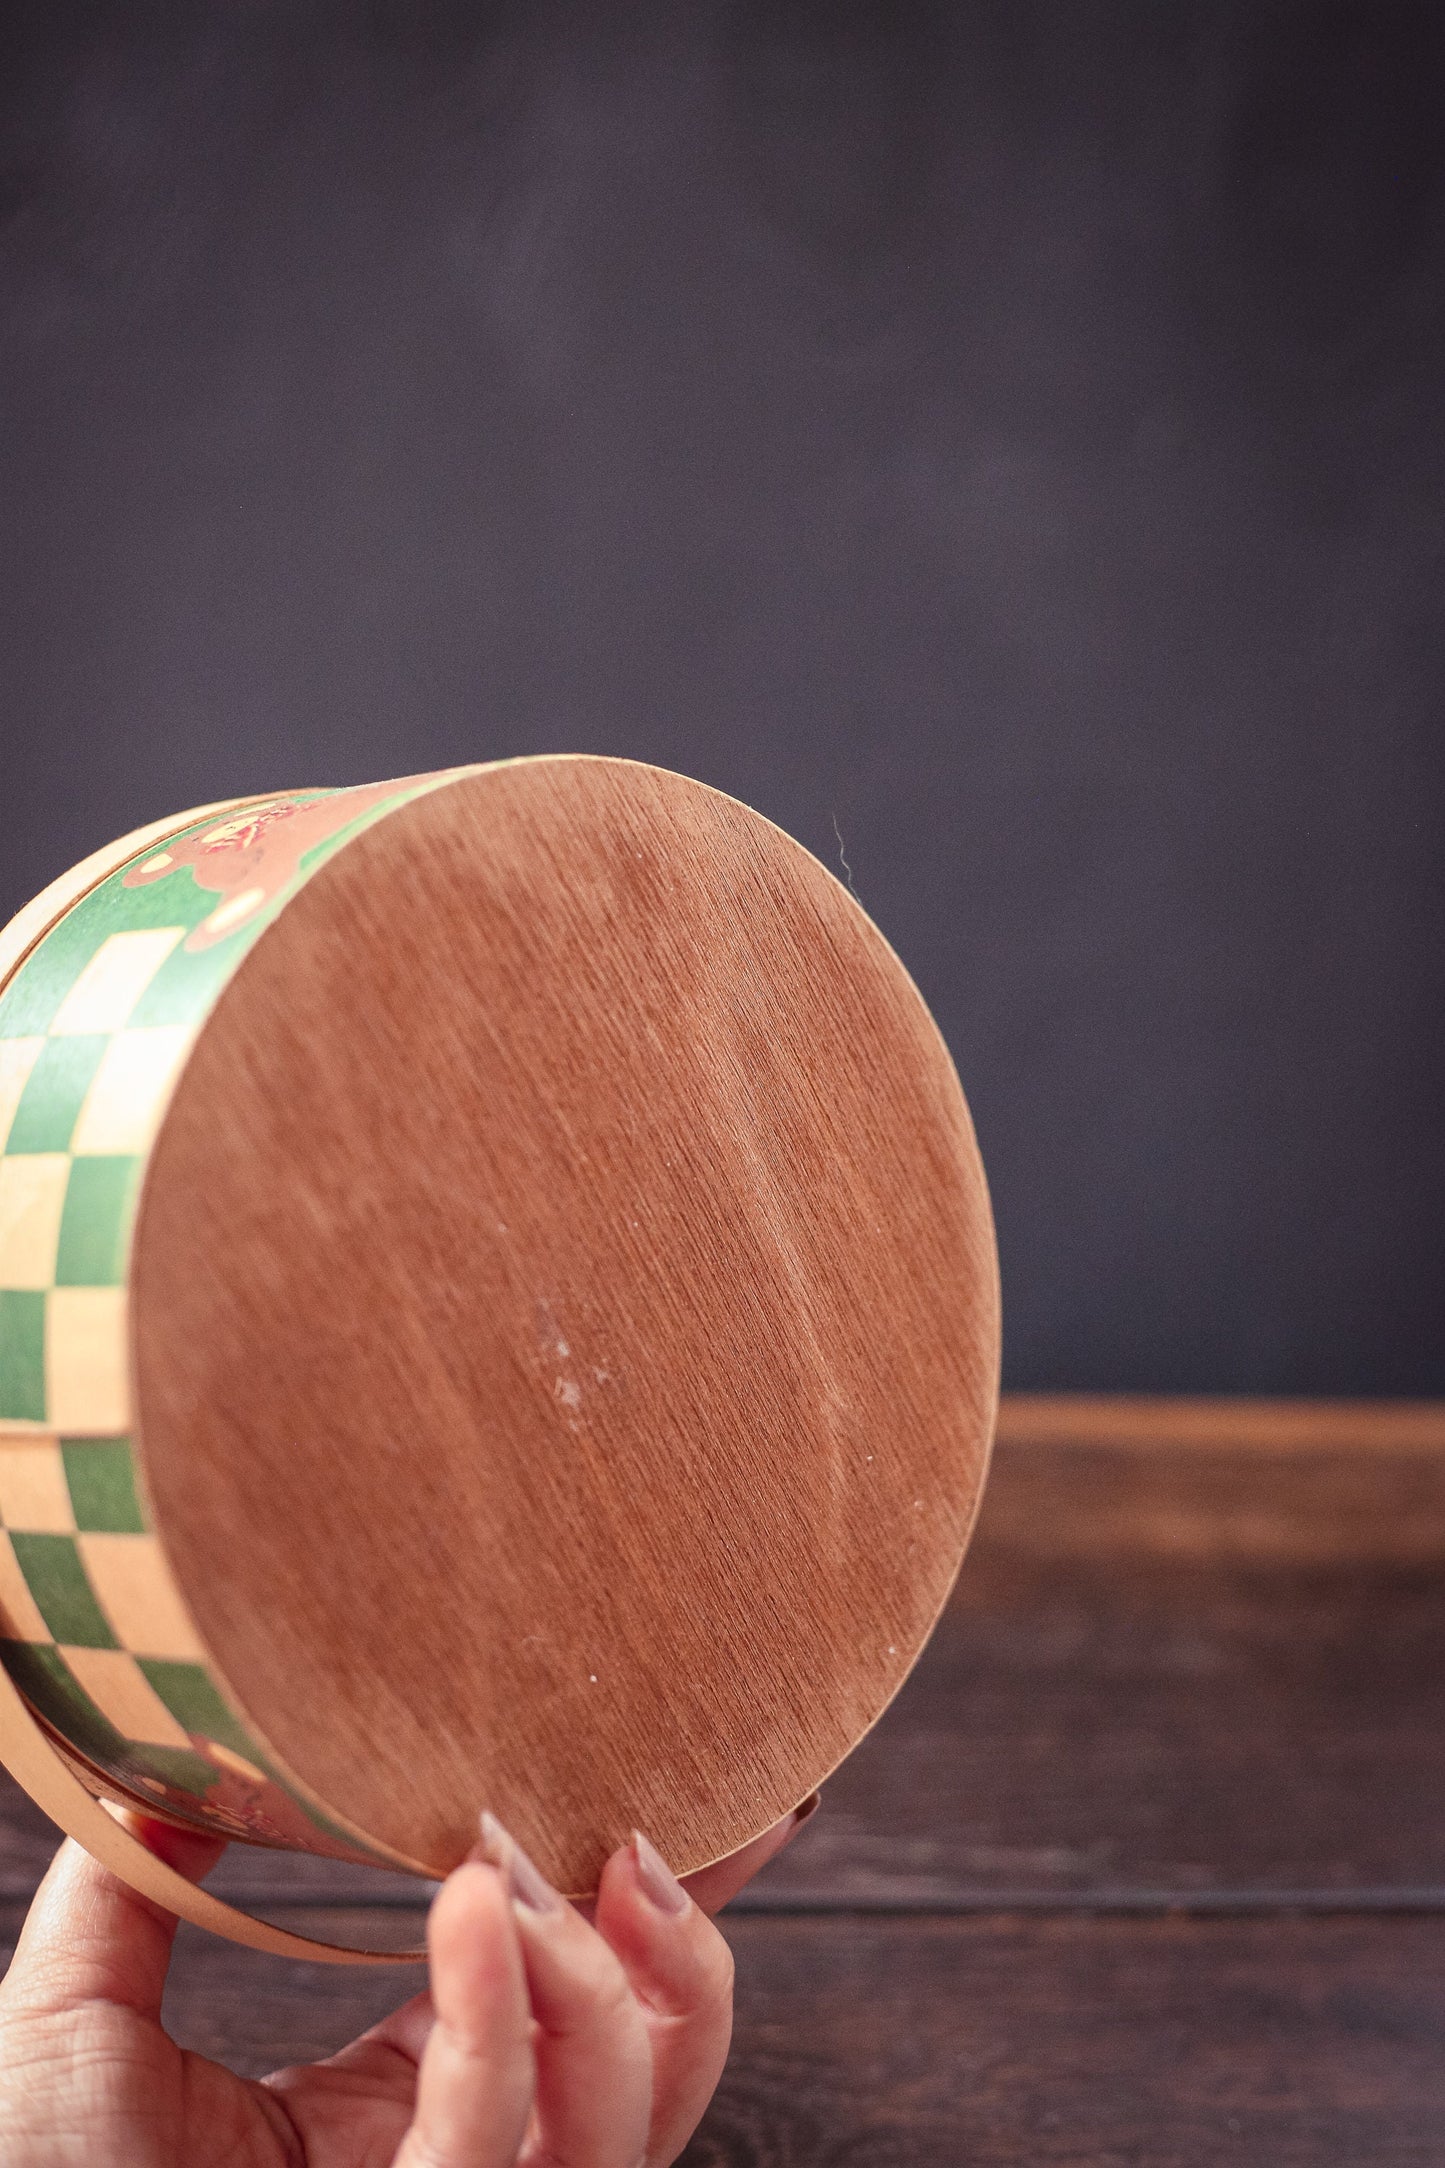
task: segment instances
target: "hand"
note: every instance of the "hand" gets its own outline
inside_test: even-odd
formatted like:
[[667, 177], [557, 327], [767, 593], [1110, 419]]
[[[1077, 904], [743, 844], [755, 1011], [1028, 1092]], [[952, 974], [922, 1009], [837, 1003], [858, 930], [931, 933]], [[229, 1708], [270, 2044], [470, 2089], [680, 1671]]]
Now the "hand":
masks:
[[[732, 1957], [709, 1917], [789, 1841], [807, 1810], [798, 1811], [728, 1860], [679, 1885], [644, 1838], [610, 1858], [589, 1920], [550, 1889], [534, 1865], [489, 1817], [478, 1850], [441, 1885], [428, 1920], [430, 1987], [327, 2061], [251, 2082], [172, 2043], [159, 2019], [176, 1920], [67, 1841], [41, 1884], [0, 1994], [0, 2120], [5, 2168], [391, 2168], [664, 2168], [679, 2154], [706, 2107], [726, 2059], [731, 2023]], [[207, 1872], [221, 1846], [136, 1817], [129, 1824], [162, 1857], [194, 1877]]]

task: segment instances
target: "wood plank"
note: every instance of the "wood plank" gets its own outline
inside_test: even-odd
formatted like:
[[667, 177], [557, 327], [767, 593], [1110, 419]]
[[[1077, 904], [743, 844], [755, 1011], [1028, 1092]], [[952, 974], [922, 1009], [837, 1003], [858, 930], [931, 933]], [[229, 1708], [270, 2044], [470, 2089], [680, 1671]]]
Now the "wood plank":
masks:
[[1435, 1569], [1445, 1557], [1445, 1455], [1409, 1448], [1360, 1452], [1348, 1447], [1278, 1448], [1267, 1453], [1203, 1442], [1149, 1446], [1145, 1442], [1083, 1441], [999, 1445], [975, 1540], [961, 1575], [960, 1594], [996, 1584], [999, 1573], [1021, 1576], [1089, 1561], [1123, 1573], [1148, 1560], [1211, 1562], [1226, 1574], [1243, 1567]]
[[870, 2168], [1208, 2168], [1439, 2168], [1445, 2124], [1445, 1920], [856, 1920], [811, 1921], [738, 1921], [729, 1929], [739, 1963], [739, 2016], [734, 2051], [717, 2098], [686, 2159], [689, 2168], [851, 2163]]
[[1131, 1394], [1005, 1394], [1001, 1404], [997, 1436], [1002, 1443], [1082, 1442], [1179, 1446], [1200, 1443], [1251, 1449], [1333, 1448], [1445, 1451], [1445, 1403], [1437, 1401], [1261, 1398], [1237, 1396], [1172, 1397]]
[[1445, 1594], [1438, 1582], [1386, 1591], [1339, 1575], [1292, 1593], [1274, 1583], [1191, 1609], [1189, 1575], [1115, 1588], [1065, 1577], [1030, 1610], [955, 1612], [887, 1721], [825, 1791], [823, 1812], [746, 1902], [996, 1903], [1043, 1891], [1064, 1902], [1112, 1892], [1158, 1893], [1180, 1901], [1207, 1891], [1430, 1890], [1445, 1903]]
[[[1222, 2161], [1317, 2168], [1435, 2168], [1445, 2118], [1445, 1640], [1445, 1462], [1421, 1432], [1359, 1449], [1339, 1429], [1313, 1447], [1259, 1432], [1225, 1444], [1182, 1418], [1170, 1436], [1039, 1433], [1002, 1444], [976, 1545], [927, 1658], [877, 1731], [828, 1787], [824, 1811], [725, 1923], [740, 1960], [737, 2047], [715, 2105], [687, 2158], [693, 2168], [771, 2161], [908, 2168], [1201, 2168]], [[249, 2072], [330, 2051], [412, 1988], [415, 1972], [355, 1973], [270, 1961], [183, 1929], [167, 2012], [180, 2038]], [[421, 1924], [407, 1883], [234, 1848], [216, 1880], [314, 1933], [408, 1942]], [[0, 1818], [0, 1939], [12, 1936], [53, 1839], [40, 1818], [12, 1798]]]
[[1270, 1455], [1039, 1446], [1001, 1451], [975, 1547], [929, 1653], [880, 1728], [825, 1791], [824, 1811], [752, 1901], [988, 1902], [1039, 1891], [1079, 1899], [1096, 1893], [1445, 1888], [1445, 1465], [1412, 1456]]
[[[1309, 1901], [1445, 1899], [1445, 1461], [1417, 1450], [1237, 1450], [1196, 1443], [1143, 1450], [1129, 1443], [1001, 1445], [976, 1543], [930, 1651], [882, 1724], [826, 1789], [824, 1809], [800, 1842], [743, 1901], [757, 1908], [788, 1906], [1211, 1901], [1286, 1890]], [[245, 1902], [371, 1900], [410, 1894], [408, 1883], [235, 1847], [215, 1883]], [[28, 1893], [54, 1846], [49, 1826], [11, 1792], [0, 1815], [0, 1896]]]
[[[686, 2158], [690, 2168], [857, 2163], [864, 2168], [1211, 2168], [1224, 2161], [1246, 2168], [1437, 2168], [1445, 2119], [1445, 1919], [864, 1919], [846, 1915], [820, 1920], [734, 1919], [727, 1927], [739, 1963], [736, 2045], [718, 2097]], [[413, 1989], [415, 1973], [349, 1973], [255, 1956], [183, 1928], [166, 2013], [179, 2039], [250, 2074], [331, 2052]], [[363, 1916], [320, 1912], [300, 1916], [314, 1933], [364, 1932]], [[0, 1931], [12, 1935], [20, 1914], [10, 1907]]]

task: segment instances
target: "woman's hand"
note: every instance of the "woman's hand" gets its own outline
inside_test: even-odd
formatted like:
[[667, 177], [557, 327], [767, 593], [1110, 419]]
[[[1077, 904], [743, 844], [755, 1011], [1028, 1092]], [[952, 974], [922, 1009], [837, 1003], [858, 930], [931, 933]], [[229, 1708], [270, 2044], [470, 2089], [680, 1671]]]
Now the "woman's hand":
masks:
[[[441, 1885], [428, 1922], [430, 1987], [327, 2061], [251, 2082], [171, 2042], [159, 2018], [176, 1920], [67, 1841], [38, 1892], [0, 1994], [0, 2120], [5, 2168], [307, 2168], [665, 2168], [682, 2149], [709, 2101], [727, 2054], [731, 2022], [732, 1957], [709, 1916], [791, 1839], [806, 1808], [683, 1886], [641, 1836], [609, 1860], [590, 1921], [560, 1897], [497, 1823], [485, 1817], [477, 1851]], [[160, 1824], [131, 1822], [153, 1849], [190, 1875], [206, 1873], [220, 1847]]]

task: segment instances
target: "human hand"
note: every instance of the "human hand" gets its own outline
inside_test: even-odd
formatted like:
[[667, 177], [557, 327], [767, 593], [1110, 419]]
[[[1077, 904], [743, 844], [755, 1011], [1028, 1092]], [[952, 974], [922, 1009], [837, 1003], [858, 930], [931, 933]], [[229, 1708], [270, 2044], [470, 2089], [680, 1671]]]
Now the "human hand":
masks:
[[[5, 2168], [423, 2168], [661, 2168], [675, 2159], [702, 2115], [724, 2066], [731, 2028], [732, 1956], [710, 1917], [791, 1839], [815, 1800], [728, 1859], [679, 1884], [646, 1839], [636, 1838], [609, 1859], [590, 1920], [562, 1899], [490, 1816], [475, 1853], [442, 1884], [428, 1916], [430, 1986], [328, 2060], [252, 2082], [173, 2043], [159, 2014], [177, 1921], [67, 1841], [38, 1891], [0, 1995], [0, 2120]], [[135, 1817], [129, 1824], [160, 1856], [195, 1878], [209, 1870], [221, 1846]]]

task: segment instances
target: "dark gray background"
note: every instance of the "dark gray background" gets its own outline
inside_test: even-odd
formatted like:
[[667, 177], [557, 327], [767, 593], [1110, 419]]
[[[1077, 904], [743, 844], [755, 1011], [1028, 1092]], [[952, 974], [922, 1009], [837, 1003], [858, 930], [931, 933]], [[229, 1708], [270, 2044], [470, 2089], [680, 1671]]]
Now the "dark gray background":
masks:
[[756, 804], [852, 876], [936, 1008], [969, 1090], [994, 1185], [1005, 1268], [1008, 1380], [1017, 1385], [1406, 1393], [1445, 1391], [1441, 813], [1445, 679], [1445, 10], [1436, 5], [918, 4], [209, 6], [173, 11], [127, 5], [7, 8], [0, 55], [1, 910], [126, 826], [202, 799], [285, 784], [354, 781], [526, 749], [610, 750], [683, 768]]

